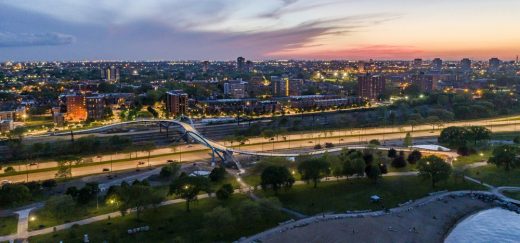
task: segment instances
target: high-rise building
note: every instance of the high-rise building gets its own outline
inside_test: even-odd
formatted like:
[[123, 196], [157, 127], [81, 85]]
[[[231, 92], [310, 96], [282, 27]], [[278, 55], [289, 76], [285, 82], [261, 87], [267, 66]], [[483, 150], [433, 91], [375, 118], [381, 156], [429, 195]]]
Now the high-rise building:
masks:
[[433, 59], [432, 64], [432, 70], [435, 71], [441, 71], [442, 69], [443, 63], [442, 59], [438, 58], [434, 58], [436, 59]]
[[241, 57], [238, 57], [237, 60], [237, 67], [238, 71], [244, 71], [245, 65], [245, 58]]
[[71, 121], [76, 122], [85, 121], [87, 118], [87, 112], [86, 105], [85, 96], [78, 94], [70, 94], [65, 96], [66, 109], [65, 120], [67, 121]]
[[467, 73], [471, 72], [472, 70], [472, 66], [471, 68], [472, 62], [469, 58], [465, 58], [463, 59], [462, 59], [460, 63], [461, 69], [462, 72]]
[[101, 95], [96, 95], [92, 96], [89, 96], [85, 97], [86, 108], [87, 112], [87, 119], [93, 121], [97, 120], [101, 120], [105, 118], [105, 109], [106, 105], [104, 97]]
[[366, 73], [368, 74], [358, 76], [358, 96], [359, 96], [366, 99], [373, 100], [378, 99], [380, 95], [384, 93], [385, 87], [385, 77], [381, 75], [373, 75], [369, 73]]
[[497, 72], [499, 70], [501, 62], [501, 60], [497, 58], [492, 58], [490, 59], [489, 60], [489, 71], [492, 72]]
[[181, 90], [174, 90], [166, 93], [166, 105], [167, 111], [169, 115], [174, 116], [182, 115], [186, 114], [188, 105], [188, 94]]
[[252, 61], [248, 60], [247, 62], [246, 60], [246, 71], [248, 72], [252, 72], [254, 68], [254, 65]]
[[357, 67], [358, 69], [358, 73], [365, 73], [366, 69], [366, 63], [363, 61], [358, 61]]
[[300, 96], [302, 93], [302, 89], [304, 84], [304, 80], [302, 79], [290, 79], [289, 82], [289, 95], [292, 96]]
[[209, 61], [205, 61], [201, 64], [203, 65], [202, 70], [204, 73], [207, 73], [209, 69]]
[[233, 98], [237, 99], [241, 99], [246, 97], [247, 95], [247, 87], [248, 83], [244, 81], [240, 80], [234, 80], [224, 83], [224, 94]]
[[247, 89], [250, 97], [255, 97], [263, 95], [266, 95], [269, 91], [269, 83], [265, 78], [264, 76], [253, 76], [248, 83], [248, 87]]
[[412, 84], [414, 84], [418, 86], [421, 92], [430, 93], [435, 90], [437, 89], [437, 82], [434, 78], [434, 75], [428, 75], [423, 72], [418, 73], [420, 74], [414, 75], [412, 77]]
[[413, 63], [413, 67], [415, 68], [419, 68], [422, 67], [423, 61], [423, 60], [419, 58], [415, 58], [417, 59], [414, 59]]
[[117, 68], [113, 66], [109, 67], [111, 68], [102, 69], [101, 72], [101, 78], [107, 81], [114, 82], [119, 81], [120, 77], [120, 70]]
[[290, 81], [288, 76], [286, 75], [281, 76], [283, 77], [277, 76], [271, 76], [271, 84], [273, 96], [278, 97], [285, 97], [290, 96]]

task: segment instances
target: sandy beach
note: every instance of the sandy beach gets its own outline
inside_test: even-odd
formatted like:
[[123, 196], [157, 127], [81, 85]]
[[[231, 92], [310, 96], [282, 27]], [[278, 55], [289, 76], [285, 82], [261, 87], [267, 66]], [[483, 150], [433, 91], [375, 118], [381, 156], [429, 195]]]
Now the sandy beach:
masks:
[[311, 223], [302, 227], [296, 227], [289, 230], [272, 234], [266, 235], [260, 239], [263, 242], [366, 242], [442, 242], [452, 227], [461, 219], [478, 211], [491, 207], [490, 203], [468, 197], [445, 197], [444, 199], [432, 201], [424, 205], [400, 212], [387, 214], [379, 216], [370, 216], [354, 218], [347, 218]]

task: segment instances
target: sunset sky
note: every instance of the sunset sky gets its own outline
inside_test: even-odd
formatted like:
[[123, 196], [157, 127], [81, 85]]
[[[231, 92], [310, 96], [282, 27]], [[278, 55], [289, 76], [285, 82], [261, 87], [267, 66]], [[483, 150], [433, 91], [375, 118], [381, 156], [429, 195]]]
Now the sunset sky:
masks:
[[464, 57], [475, 59], [486, 59], [496, 56], [505, 60], [513, 60], [520, 51], [520, 0], [302, 0], [124, 0], [0, 0], [0, 60], [177, 60], [181, 59], [200, 60], [230, 60], [240, 56], [255, 60], [274, 58], [289, 59], [409, 59], [417, 57], [428, 59], [439, 57], [448, 60], [458, 60]]

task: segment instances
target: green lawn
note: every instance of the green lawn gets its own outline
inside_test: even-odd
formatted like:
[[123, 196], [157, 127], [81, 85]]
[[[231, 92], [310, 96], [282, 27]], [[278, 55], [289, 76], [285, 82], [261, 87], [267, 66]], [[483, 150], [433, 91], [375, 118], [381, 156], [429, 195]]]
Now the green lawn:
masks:
[[483, 181], [494, 186], [520, 186], [520, 169], [514, 169], [508, 172], [507, 172], [502, 168], [498, 168], [494, 165], [485, 165], [487, 166], [477, 168], [469, 169], [467, 174], [472, 177]]
[[520, 191], [511, 192], [507, 191], [504, 191], [503, 194], [511, 198], [518, 200], [520, 200]]
[[[219, 201], [215, 199], [205, 199], [193, 203], [191, 212], [186, 212], [184, 203], [171, 205], [149, 210], [142, 215], [140, 219], [136, 219], [134, 214], [102, 221], [54, 233], [29, 238], [31, 242], [58, 242], [62, 240], [66, 242], [82, 242], [83, 234], [88, 234], [91, 242], [186, 242], [211, 242], [220, 241], [229, 242], [237, 240], [241, 237], [251, 235], [263, 231], [289, 219], [288, 216], [278, 211], [265, 210], [258, 220], [251, 220], [250, 218], [240, 217], [237, 209], [241, 203], [249, 199], [242, 195], [234, 195], [231, 199], [224, 201]], [[233, 221], [225, 225], [214, 225], [206, 223], [204, 215], [218, 206], [232, 209]], [[149, 225], [150, 231], [129, 235], [126, 230]]]
[[487, 161], [491, 155], [492, 154], [492, 150], [484, 150], [468, 156], [459, 156], [456, 161], [453, 161], [453, 163], [454, 167], [458, 167], [462, 166], [479, 162]]
[[[78, 206], [76, 210], [65, 218], [57, 218], [43, 208], [31, 213], [31, 216], [35, 216], [36, 220], [29, 222], [29, 230], [34, 230], [58, 225], [91, 217], [98, 215], [114, 212], [119, 209], [115, 206], [106, 205], [100, 198], [98, 208], [95, 201], [91, 202], [87, 205], [83, 206]], [[216, 192], [224, 184], [232, 184], [234, 188], [240, 188], [236, 179], [231, 175], [227, 173], [223, 181], [217, 182], [211, 182], [212, 191]], [[169, 191], [169, 185], [153, 187], [154, 190], [166, 197], [166, 200], [176, 199], [177, 195], [168, 195]], [[206, 192], [201, 192], [201, 194], [206, 194]]]
[[37, 229], [50, 227], [62, 224], [87, 218], [116, 211], [118, 210], [116, 206], [105, 205], [103, 201], [100, 198], [99, 208], [96, 207], [96, 201], [91, 202], [85, 206], [77, 206], [74, 211], [63, 218], [58, 218], [44, 208], [31, 212], [30, 217], [34, 217], [35, 220], [29, 221], [29, 230], [37, 230]]
[[[399, 203], [403, 203], [411, 199], [417, 199], [426, 196], [429, 192], [445, 190], [476, 189], [482, 189], [481, 186], [469, 182], [457, 181], [451, 179], [445, 182], [440, 182], [435, 189], [432, 189], [428, 181], [423, 181], [421, 178], [412, 176], [405, 176], [401, 177], [387, 177], [382, 179], [378, 184], [374, 184], [366, 179], [357, 179], [323, 182], [319, 184], [317, 189], [313, 188], [311, 184], [294, 186], [287, 191], [281, 191], [277, 197], [278, 197], [284, 206], [306, 214], [311, 215], [323, 212], [343, 212], [351, 210], [381, 209], [383, 205], [388, 208], [396, 207]], [[368, 198], [373, 195], [378, 195], [384, 199], [381, 204], [372, 204]], [[273, 196], [273, 192], [260, 192], [259, 194], [265, 196]]]
[[13, 234], [16, 233], [17, 230], [18, 216], [13, 215], [13, 216], [4, 217], [0, 217], [0, 236]]

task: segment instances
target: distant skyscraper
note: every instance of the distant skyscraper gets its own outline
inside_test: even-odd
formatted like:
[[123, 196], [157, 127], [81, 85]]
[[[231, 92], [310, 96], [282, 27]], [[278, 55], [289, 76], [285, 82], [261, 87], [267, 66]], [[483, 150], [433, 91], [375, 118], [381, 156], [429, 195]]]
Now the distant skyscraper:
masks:
[[170, 91], [166, 93], [167, 97], [166, 105], [167, 111], [169, 115], [176, 116], [186, 114], [187, 109], [188, 105], [188, 94], [181, 90], [173, 90], [175, 91]]
[[114, 82], [119, 81], [120, 77], [120, 70], [117, 68], [113, 66], [109, 67], [111, 68], [108, 68], [101, 70], [101, 75], [102, 79], [107, 80], [105, 81], [110, 81]]
[[462, 59], [460, 64], [461, 68], [461, 71], [467, 73], [471, 72], [472, 70], [472, 66], [471, 68], [472, 61], [470, 59], [466, 58], [465, 58], [463, 59]]
[[254, 65], [252, 61], [248, 60], [247, 62], [246, 60], [246, 71], [248, 72], [252, 72], [254, 68]]
[[423, 60], [419, 58], [415, 58], [417, 59], [414, 59], [413, 63], [413, 67], [415, 68], [419, 68], [422, 67], [423, 61]]
[[358, 61], [357, 68], [358, 66], [358, 72], [361, 73], [365, 73], [366, 69], [366, 63], [363, 61]]
[[442, 69], [443, 63], [442, 59], [438, 58], [435, 58], [432, 62], [432, 70], [435, 71], [441, 71]]
[[205, 73], [207, 73], [209, 69], [209, 61], [204, 61], [203, 64], [202, 71]]
[[497, 72], [499, 69], [500, 68], [501, 60], [497, 58], [491, 58], [489, 61], [489, 71], [492, 72]]
[[282, 77], [278, 76], [271, 76], [271, 83], [273, 96], [278, 97], [285, 97], [290, 96], [290, 83], [289, 79], [287, 75], [283, 75]]
[[238, 71], [244, 71], [245, 65], [245, 58], [241, 57], [238, 57], [237, 60], [237, 67]]
[[370, 73], [366, 73], [368, 74], [358, 76], [358, 96], [369, 100], [378, 99], [380, 95], [384, 93], [385, 87], [385, 80], [384, 76], [378, 75], [371, 75]]

